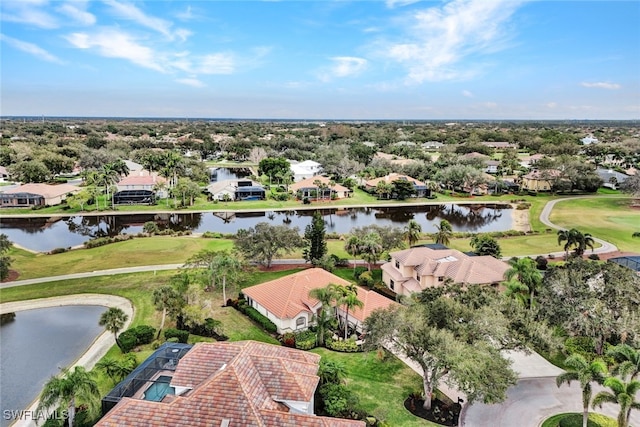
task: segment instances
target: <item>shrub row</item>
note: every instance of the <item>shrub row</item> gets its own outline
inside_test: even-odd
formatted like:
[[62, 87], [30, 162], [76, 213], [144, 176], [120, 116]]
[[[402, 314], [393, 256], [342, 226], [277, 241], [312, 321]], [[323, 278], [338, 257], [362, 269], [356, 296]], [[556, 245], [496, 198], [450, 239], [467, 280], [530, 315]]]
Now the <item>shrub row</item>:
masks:
[[183, 343], [187, 343], [188, 341], [189, 335], [189, 331], [174, 329], [176, 328], [170, 328], [166, 330], [165, 329], [164, 335], [166, 340], [168, 341], [172, 339], [176, 339], [177, 341], [178, 342]]
[[351, 352], [357, 352], [362, 351], [353, 339], [350, 339], [345, 341], [333, 340], [326, 340], [325, 346], [331, 350], [350, 353]]
[[232, 306], [253, 320], [264, 328], [268, 332], [273, 333], [277, 332], [277, 327], [272, 321], [252, 307], [251, 308], [243, 298], [238, 300], [234, 300], [228, 301], [228, 305]]
[[148, 325], [140, 325], [136, 327], [127, 329], [119, 335], [118, 340], [121, 348], [124, 353], [129, 353], [135, 346], [151, 343], [154, 339], [156, 333], [156, 329]]
[[84, 243], [84, 247], [88, 249], [103, 246], [109, 244], [133, 239], [133, 235], [118, 235], [111, 237], [105, 237], [93, 239], [88, 241]]

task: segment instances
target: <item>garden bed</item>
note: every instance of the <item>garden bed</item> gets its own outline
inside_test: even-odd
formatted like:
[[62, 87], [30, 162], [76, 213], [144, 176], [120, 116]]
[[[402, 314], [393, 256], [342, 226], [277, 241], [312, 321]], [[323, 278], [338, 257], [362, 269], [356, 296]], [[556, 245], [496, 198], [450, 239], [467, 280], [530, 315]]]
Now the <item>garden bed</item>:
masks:
[[460, 413], [462, 408], [460, 404], [456, 403], [444, 402], [436, 398], [432, 400], [431, 410], [425, 410], [423, 406], [425, 400], [411, 396], [404, 401], [404, 405], [407, 410], [416, 416], [441, 425], [448, 426], [457, 427], [458, 425]]

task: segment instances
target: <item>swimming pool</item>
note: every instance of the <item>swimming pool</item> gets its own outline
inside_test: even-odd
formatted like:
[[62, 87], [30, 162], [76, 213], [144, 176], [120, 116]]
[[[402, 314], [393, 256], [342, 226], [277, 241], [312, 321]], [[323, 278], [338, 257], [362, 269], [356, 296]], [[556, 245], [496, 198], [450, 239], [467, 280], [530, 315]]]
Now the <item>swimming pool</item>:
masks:
[[175, 395], [175, 388], [170, 386], [170, 382], [173, 377], [167, 376], [160, 376], [155, 382], [148, 387], [144, 394], [143, 400], [160, 402], [168, 394]]

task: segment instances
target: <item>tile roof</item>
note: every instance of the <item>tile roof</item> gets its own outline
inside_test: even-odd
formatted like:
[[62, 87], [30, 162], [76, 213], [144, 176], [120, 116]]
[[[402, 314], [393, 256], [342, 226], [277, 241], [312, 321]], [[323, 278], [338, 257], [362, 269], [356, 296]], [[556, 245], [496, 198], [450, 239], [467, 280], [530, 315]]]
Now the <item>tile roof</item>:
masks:
[[188, 386], [194, 387], [182, 395], [165, 398], [161, 403], [129, 398], [125, 398], [98, 422], [97, 426], [129, 426], [134, 427], [183, 425], [196, 427], [219, 426], [227, 419], [229, 427], [252, 426], [325, 426], [364, 427], [364, 422], [314, 416], [310, 414], [293, 413], [283, 401], [292, 400], [311, 404], [319, 379], [317, 373], [320, 356], [309, 352], [268, 344], [251, 341], [236, 342], [199, 343], [180, 360], [171, 382], [172, 387]]
[[354, 318], [363, 323], [371, 314], [375, 309], [384, 309], [394, 305], [398, 305], [398, 303], [372, 290], [368, 290], [357, 286], [357, 294], [358, 298], [363, 304], [363, 308], [357, 307], [350, 309], [349, 316]]
[[27, 183], [29, 184], [24, 184], [6, 191], [4, 193], [8, 194], [23, 193], [28, 193], [40, 195], [47, 199], [61, 196], [66, 194], [79, 192], [81, 189], [76, 186], [68, 184], [64, 184], [52, 185], [40, 183]]
[[[292, 184], [288, 187], [294, 192], [300, 189], [305, 188], [316, 188], [315, 180], [317, 180], [326, 185], [329, 186], [330, 178], [323, 176], [319, 175], [317, 176], [311, 177]], [[330, 187], [335, 191], [350, 191], [349, 189], [337, 183]]]
[[136, 174], [131, 174], [121, 179], [117, 184], [117, 186], [131, 186], [140, 185], [145, 186], [154, 185], [157, 183], [166, 183], [167, 181], [165, 178], [155, 173], [147, 174], [142, 174], [134, 173]]
[[264, 283], [243, 289], [243, 293], [257, 302], [271, 313], [281, 319], [293, 319], [302, 311], [311, 312], [311, 308], [318, 304], [318, 300], [309, 297], [309, 290], [326, 287], [330, 284], [347, 285], [351, 283], [320, 268], [311, 268]]
[[[484, 284], [500, 282], [504, 280], [504, 275], [509, 266], [502, 261], [490, 256], [469, 256], [459, 251], [452, 249], [445, 249], [435, 250], [425, 247], [419, 247], [391, 253], [391, 257], [404, 266], [412, 266], [420, 276], [431, 276], [449, 278], [456, 283], [479, 284]], [[388, 263], [383, 266], [387, 272], [396, 268], [388, 266], [392, 263]]]
[[426, 184], [416, 179], [406, 175], [395, 173], [391, 173], [385, 176], [366, 181], [364, 185], [371, 187], [376, 187], [379, 181], [383, 181], [389, 183], [391, 183], [396, 180], [401, 179], [405, 179], [411, 182], [416, 186], [426, 186]]

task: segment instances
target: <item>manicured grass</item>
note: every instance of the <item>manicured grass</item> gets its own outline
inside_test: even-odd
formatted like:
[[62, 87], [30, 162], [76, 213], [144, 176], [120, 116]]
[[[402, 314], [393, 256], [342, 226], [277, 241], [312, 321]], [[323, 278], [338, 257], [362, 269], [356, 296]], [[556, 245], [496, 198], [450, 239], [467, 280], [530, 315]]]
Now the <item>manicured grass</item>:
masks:
[[[554, 233], [544, 233], [544, 234], [510, 237], [506, 237], [497, 239], [502, 251], [502, 255], [508, 257], [521, 255], [546, 254], [562, 251], [562, 246], [558, 245], [557, 240], [557, 235]], [[455, 239], [451, 241], [450, 247], [464, 252], [472, 250], [470, 244], [470, 239]], [[594, 246], [596, 248], [600, 246], [597, 242]]]
[[404, 408], [403, 401], [413, 392], [422, 390], [422, 378], [398, 359], [391, 355], [387, 355], [382, 361], [375, 352], [355, 353], [340, 353], [322, 348], [318, 348], [311, 351], [328, 359], [342, 364], [346, 370], [346, 381], [348, 388], [356, 394], [363, 409], [377, 418], [385, 420], [390, 426], [435, 426], [439, 425], [414, 416]]
[[640, 239], [631, 237], [633, 232], [640, 231], [640, 209], [630, 207], [632, 198], [624, 197], [601, 197], [597, 198], [585, 198], [563, 201], [556, 204], [550, 216], [550, 220], [560, 226], [567, 228], [576, 228], [582, 232], [587, 233], [615, 244], [622, 251], [640, 252]]
[[[563, 421], [563, 426], [568, 427], [582, 427], [582, 413], [561, 413], [553, 416], [545, 420], [541, 425], [541, 427], [559, 427], [561, 421]], [[617, 427], [617, 422], [615, 419], [596, 413], [589, 413], [588, 423], [587, 427]]]

